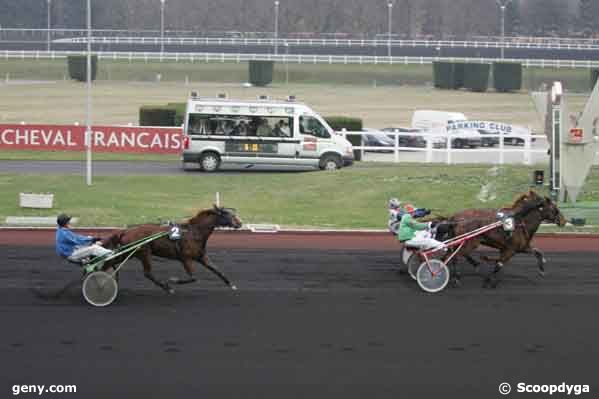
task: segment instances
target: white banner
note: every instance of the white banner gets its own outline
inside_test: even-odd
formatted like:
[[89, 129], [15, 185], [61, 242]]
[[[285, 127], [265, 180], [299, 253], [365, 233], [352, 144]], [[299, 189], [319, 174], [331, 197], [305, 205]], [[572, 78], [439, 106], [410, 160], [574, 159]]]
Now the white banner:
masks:
[[500, 134], [525, 135], [531, 134], [530, 129], [522, 126], [508, 124], [499, 122], [487, 121], [477, 121], [465, 120], [463, 121], [456, 121], [447, 125], [447, 131], [450, 133], [461, 130], [483, 130], [488, 133]]

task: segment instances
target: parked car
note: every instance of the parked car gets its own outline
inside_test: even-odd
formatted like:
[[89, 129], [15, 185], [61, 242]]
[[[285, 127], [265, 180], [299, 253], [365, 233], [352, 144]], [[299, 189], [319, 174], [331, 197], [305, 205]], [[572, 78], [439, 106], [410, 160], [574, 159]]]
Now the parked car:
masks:
[[363, 129], [364, 132], [362, 136], [363, 138], [363, 145], [367, 147], [381, 147], [381, 149], [373, 150], [367, 150], [373, 152], [393, 152], [395, 145], [394, 140], [391, 139], [381, 131], [372, 129]]
[[478, 130], [481, 135], [481, 144], [482, 146], [493, 147], [499, 144], [499, 137], [485, 137], [488, 135], [498, 134], [496, 132], [482, 129], [478, 129]]
[[[398, 136], [398, 142], [400, 147], [414, 147], [421, 148], [426, 147], [426, 140], [422, 136], [418, 134], [407, 136]], [[420, 133], [423, 131], [420, 129], [413, 128], [395, 127], [389, 127], [382, 129], [383, 132], [390, 133]], [[395, 135], [391, 135], [387, 134], [387, 136], [395, 142]]]

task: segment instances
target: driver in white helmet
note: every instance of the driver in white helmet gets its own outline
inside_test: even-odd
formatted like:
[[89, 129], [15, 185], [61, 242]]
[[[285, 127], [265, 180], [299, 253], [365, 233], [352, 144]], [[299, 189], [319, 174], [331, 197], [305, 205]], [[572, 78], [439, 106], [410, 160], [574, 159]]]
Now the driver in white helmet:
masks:
[[401, 217], [403, 213], [401, 209], [401, 202], [396, 198], [391, 198], [388, 202], [389, 219], [388, 220], [388, 228], [391, 233], [396, 236], [399, 232]]

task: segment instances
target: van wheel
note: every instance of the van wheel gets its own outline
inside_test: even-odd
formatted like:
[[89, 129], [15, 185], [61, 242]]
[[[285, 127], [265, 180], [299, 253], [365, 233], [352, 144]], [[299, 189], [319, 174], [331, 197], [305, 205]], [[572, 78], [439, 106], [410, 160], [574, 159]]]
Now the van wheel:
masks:
[[322, 170], [327, 170], [331, 171], [335, 170], [340, 169], [342, 165], [340, 157], [336, 155], [328, 154], [330, 155], [324, 155], [321, 159], [319, 163], [319, 168]]
[[219, 169], [220, 163], [220, 159], [219, 155], [213, 152], [207, 152], [202, 155], [200, 159], [200, 165], [201, 169], [205, 172], [213, 172]]

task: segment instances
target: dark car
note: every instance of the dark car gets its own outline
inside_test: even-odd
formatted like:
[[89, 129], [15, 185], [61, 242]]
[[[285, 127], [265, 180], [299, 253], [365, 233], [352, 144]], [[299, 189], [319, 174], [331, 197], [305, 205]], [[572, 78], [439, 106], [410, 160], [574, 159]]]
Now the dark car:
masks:
[[362, 135], [363, 139], [363, 145], [366, 147], [381, 147], [381, 149], [371, 150], [366, 151], [379, 152], [393, 152], [395, 147], [394, 141], [379, 131], [375, 130], [365, 130], [366, 132]]
[[[398, 142], [400, 147], [415, 147], [422, 148], [426, 147], [426, 141], [420, 134], [408, 135], [410, 136], [404, 135], [398, 136]], [[382, 129], [382, 131], [388, 133], [419, 133], [423, 132], [419, 129], [413, 128], [391, 127]], [[392, 139], [395, 143], [395, 135], [388, 135], [388, 137]]]
[[495, 134], [496, 136], [497, 132], [482, 129], [478, 129], [478, 130], [481, 135], [481, 146], [494, 147], [494, 146], [499, 144], [499, 137], [487, 137], [487, 136]]

